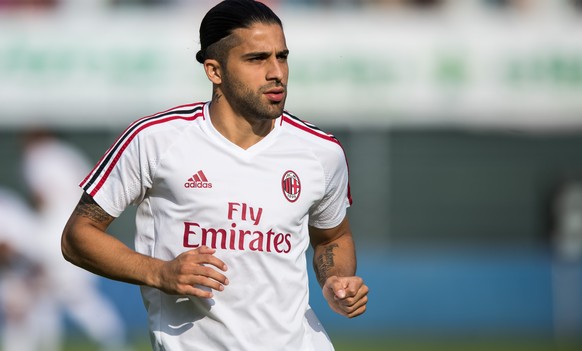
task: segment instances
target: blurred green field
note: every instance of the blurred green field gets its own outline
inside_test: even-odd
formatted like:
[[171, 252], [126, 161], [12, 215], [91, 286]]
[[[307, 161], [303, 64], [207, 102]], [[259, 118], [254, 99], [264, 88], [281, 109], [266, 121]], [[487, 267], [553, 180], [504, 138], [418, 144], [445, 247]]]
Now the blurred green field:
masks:
[[[485, 340], [481, 339], [473, 340], [469, 339], [459, 340], [421, 340], [372, 338], [352, 339], [348, 340], [335, 337], [334, 340], [336, 351], [455, 351], [578, 351], [582, 350], [582, 340], [573, 341], [555, 342], [545, 340], [525, 339], [516, 340], [512, 339], [502, 340]], [[79, 339], [68, 340], [64, 351], [98, 351], [97, 346], [89, 343], [85, 340]], [[151, 347], [148, 340], [139, 340], [134, 343], [132, 351], [151, 351]]]
[[380, 339], [368, 339], [364, 340], [336, 340], [336, 351], [444, 351], [578, 351], [582, 350], [582, 342], [573, 342], [555, 343], [547, 341], [523, 340], [478, 340], [474, 341], [468, 340], [438, 340], [432, 341], [428, 340], [418, 341], [410, 340]]

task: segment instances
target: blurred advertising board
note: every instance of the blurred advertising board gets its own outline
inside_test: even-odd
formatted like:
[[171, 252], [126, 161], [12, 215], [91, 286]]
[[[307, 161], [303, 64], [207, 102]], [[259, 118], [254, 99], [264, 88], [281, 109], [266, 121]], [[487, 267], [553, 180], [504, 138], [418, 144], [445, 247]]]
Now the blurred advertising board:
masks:
[[[284, 24], [291, 54], [289, 60], [291, 74], [287, 107], [291, 112], [315, 123], [352, 127], [401, 126], [450, 126], [563, 129], [582, 127], [582, 23], [579, 18], [444, 15], [390, 13], [383, 11], [341, 11], [284, 9], [279, 12]], [[45, 14], [13, 15], [0, 12], [0, 126], [17, 126], [37, 123], [55, 125], [61, 127], [124, 126], [134, 119], [184, 103], [210, 99], [211, 87], [194, 57], [198, 47], [198, 26], [205, 11], [195, 7], [185, 10], [147, 10], [106, 11], [83, 14], [57, 11]]]

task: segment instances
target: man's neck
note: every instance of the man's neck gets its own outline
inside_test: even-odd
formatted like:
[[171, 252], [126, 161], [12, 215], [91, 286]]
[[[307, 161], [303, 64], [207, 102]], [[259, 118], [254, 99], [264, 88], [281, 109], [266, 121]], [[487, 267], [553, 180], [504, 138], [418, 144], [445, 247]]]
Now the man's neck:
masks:
[[238, 115], [229, 108], [223, 108], [227, 106], [214, 103], [210, 104], [209, 110], [212, 124], [217, 131], [234, 144], [246, 150], [260, 141], [269, 134], [274, 127], [275, 120], [261, 120]]

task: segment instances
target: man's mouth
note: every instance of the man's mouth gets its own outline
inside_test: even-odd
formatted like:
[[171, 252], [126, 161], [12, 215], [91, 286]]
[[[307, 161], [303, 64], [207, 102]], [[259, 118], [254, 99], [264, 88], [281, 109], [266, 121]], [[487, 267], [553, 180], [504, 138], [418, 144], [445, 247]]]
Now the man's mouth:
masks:
[[270, 89], [263, 94], [272, 102], [276, 102], [276, 103], [280, 102], [284, 99], [285, 95], [285, 89], [283, 88], [278, 88], [274, 89]]

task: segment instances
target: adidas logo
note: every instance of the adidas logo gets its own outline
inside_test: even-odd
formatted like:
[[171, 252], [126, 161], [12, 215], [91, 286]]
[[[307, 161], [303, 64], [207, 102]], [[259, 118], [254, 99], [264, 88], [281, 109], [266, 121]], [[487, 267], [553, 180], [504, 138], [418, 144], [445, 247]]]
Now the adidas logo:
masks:
[[187, 181], [184, 185], [185, 188], [212, 188], [212, 183], [208, 181], [203, 171], [201, 170], [196, 173], [190, 178]]

